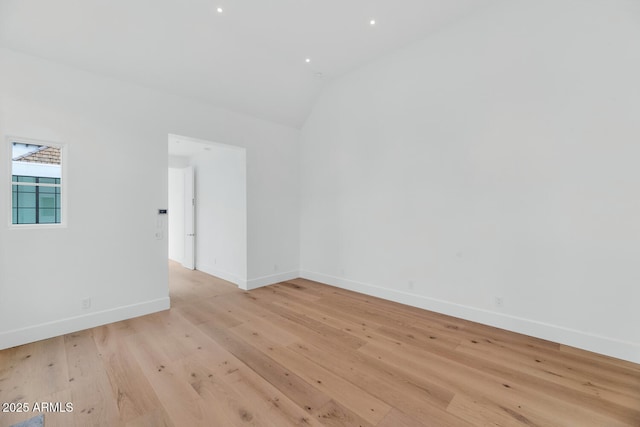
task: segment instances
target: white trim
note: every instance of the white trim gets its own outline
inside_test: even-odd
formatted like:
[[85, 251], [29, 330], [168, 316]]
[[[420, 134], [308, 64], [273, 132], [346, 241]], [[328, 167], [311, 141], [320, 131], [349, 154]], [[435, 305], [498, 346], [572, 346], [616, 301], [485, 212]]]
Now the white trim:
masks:
[[9, 230], [9, 231], [14, 230], [32, 229], [30, 230], [38, 229], [63, 229], [68, 227], [64, 224], [58, 223], [43, 223], [41, 224], [11, 224]]
[[11, 183], [12, 187], [14, 185], [20, 186], [45, 187], [56, 188], [60, 188], [63, 186], [60, 184], [42, 183], [24, 182], [20, 182], [12, 181]]
[[45, 323], [8, 331], [0, 333], [0, 350], [9, 348], [82, 330], [141, 316], [169, 309], [170, 305], [169, 297], [166, 297], [121, 307], [90, 313], [83, 315]]
[[[175, 134], [168, 133], [169, 142], [180, 141], [187, 141], [208, 146], [216, 146], [227, 149], [232, 149], [238, 151], [242, 151], [246, 152], [248, 148], [240, 146], [228, 144], [207, 140]], [[183, 157], [185, 156], [176, 155], [179, 157]]]
[[[25, 176], [34, 176], [48, 178], [61, 178], [62, 164], [47, 164], [32, 162], [12, 161], [12, 170], [11, 168], [12, 175]], [[34, 185], [48, 185], [46, 184], [34, 183]], [[20, 184], [30, 184], [25, 181]], [[47, 184], [50, 185], [62, 185], [60, 184]]]
[[459, 304], [415, 294], [395, 290], [320, 273], [302, 270], [299, 277], [322, 283], [404, 304], [511, 331], [602, 354], [640, 364], [640, 343], [629, 342], [538, 321]]
[[169, 257], [167, 258], [171, 261], [173, 261], [177, 263], [182, 265], [182, 259], [176, 259]]
[[295, 279], [300, 277], [300, 272], [296, 270], [294, 271], [285, 272], [272, 275], [264, 276], [257, 278], [248, 280], [246, 290], [250, 290], [286, 281]]
[[244, 279], [234, 274], [214, 267], [210, 265], [199, 263], [197, 261], [196, 270], [203, 272], [227, 281], [234, 284], [243, 290], [251, 290], [270, 285], [294, 279], [300, 277], [298, 270], [280, 273], [272, 275], [264, 276], [252, 279]]
[[201, 263], [196, 261], [196, 270], [201, 271], [208, 274], [219, 278], [225, 280], [234, 284], [240, 288], [246, 290], [247, 283], [246, 279], [241, 278], [241, 277], [223, 270], [218, 269], [209, 265]]

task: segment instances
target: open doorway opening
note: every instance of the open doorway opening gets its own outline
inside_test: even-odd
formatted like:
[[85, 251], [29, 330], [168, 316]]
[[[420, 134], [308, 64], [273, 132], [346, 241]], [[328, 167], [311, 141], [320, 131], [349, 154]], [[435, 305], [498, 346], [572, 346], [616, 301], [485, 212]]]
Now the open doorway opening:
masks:
[[187, 268], [193, 268], [224, 279], [241, 286], [246, 283], [247, 271], [247, 215], [246, 192], [246, 152], [244, 148], [176, 135], [169, 135], [169, 207], [168, 230], [169, 258], [180, 263]]
[[174, 158], [170, 160], [168, 189], [169, 189], [169, 214], [168, 229], [169, 259], [180, 263], [186, 268], [195, 270], [195, 197], [195, 168], [189, 165], [189, 158], [179, 159]]

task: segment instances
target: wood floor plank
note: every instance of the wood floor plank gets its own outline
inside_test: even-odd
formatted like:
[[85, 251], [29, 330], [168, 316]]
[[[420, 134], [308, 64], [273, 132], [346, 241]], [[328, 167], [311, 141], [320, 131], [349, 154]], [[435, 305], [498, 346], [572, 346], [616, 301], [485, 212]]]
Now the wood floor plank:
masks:
[[119, 413], [119, 420], [126, 424], [133, 420], [138, 419], [148, 413], [153, 413], [158, 409], [162, 407], [161, 403], [136, 360], [123, 339], [113, 335], [108, 325], [94, 329], [94, 335], [97, 349], [100, 355], [103, 367], [109, 379], [113, 395], [116, 396], [116, 401]]
[[343, 406], [371, 424], [375, 425], [387, 414], [391, 407], [373, 396], [367, 392], [317, 364], [309, 359], [281, 345], [277, 344], [260, 334], [250, 325], [242, 325], [229, 330], [241, 338], [284, 366], [286, 366], [303, 379], [331, 397], [333, 401], [341, 402]]
[[544, 387], [544, 393], [535, 385], [539, 382], [536, 378], [527, 376], [498, 365], [477, 361], [471, 364], [454, 353], [444, 356], [406, 347], [400, 352], [396, 347], [384, 346], [373, 343], [362, 347], [357, 351], [385, 360], [390, 364], [408, 372], [414, 372], [417, 377], [422, 376], [443, 386], [447, 386], [457, 393], [473, 393], [475, 397], [492, 396], [491, 405], [507, 407], [514, 415], [525, 416], [518, 407], [525, 403], [533, 407], [544, 406], [550, 424], [555, 420], [563, 420], [568, 416], [569, 420], [583, 426], [608, 425], [633, 425], [637, 423], [638, 412], [615, 405], [611, 405], [603, 401], [597, 401], [597, 407], [579, 404], [580, 399], [590, 400], [589, 396], [573, 393], [568, 389], [549, 384]]
[[464, 340], [499, 340], [514, 346], [530, 348], [547, 348], [557, 352], [559, 345], [548, 341], [533, 338], [495, 328], [479, 328], [476, 323], [437, 314], [368, 296], [361, 296], [356, 298], [341, 298], [334, 300], [330, 298], [324, 298], [317, 301], [316, 305], [328, 311], [341, 313], [345, 316], [349, 316], [356, 321], [363, 321], [370, 326], [374, 326], [380, 329], [389, 328], [394, 328], [411, 334], [420, 331], [425, 335], [434, 336], [438, 339], [448, 339], [454, 342]]
[[201, 422], [216, 425], [239, 426], [249, 422], [255, 426], [272, 426], [272, 423], [262, 417], [259, 411], [247, 404], [245, 398], [235, 390], [227, 386], [214, 370], [204, 366], [197, 358], [188, 358], [173, 363], [177, 370], [176, 375], [184, 379], [185, 383], [189, 384], [198, 395], [197, 403], [203, 414]]
[[148, 427], [152, 426], [157, 427], [176, 427], [172, 422], [166, 412], [163, 408], [158, 408], [141, 416], [131, 420], [125, 424], [125, 427]]
[[361, 427], [372, 427], [378, 424], [371, 424], [339, 403], [332, 400], [325, 405], [314, 412], [318, 420], [324, 425], [330, 427], [356, 426]]
[[565, 345], [560, 345], [559, 348], [560, 352], [558, 353], [564, 356], [568, 355], [572, 355], [580, 358], [585, 359], [603, 366], [607, 366], [607, 369], [614, 369], [618, 368], [624, 372], [629, 371], [637, 373], [640, 373], [640, 365], [627, 361], [614, 358]]
[[84, 330], [63, 336], [65, 347], [65, 353], [67, 358], [68, 374], [68, 380], [71, 386], [74, 381], [89, 380], [95, 376], [96, 371], [101, 370], [102, 366], [102, 360], [100, 356], [93, 336], [95, 331], [91, 330]]
[[426, 427], [430, 426], [430, 425], [428, 420], [423, 420], [421, 421], [411, 417], [404, 413], [394, 408], [390, 412], [378, 425], [378, 427]]
[[522, 414], [522, 408], [519, 408], [520, 412], [513, 411], [506, 407], [495, 405], [487, 399], [479, 396], [472, 397], [462, 394], [457, 394], [449, 405], [448, 411], [466, 420], [475, 425], [502, 427], [540, 426], [550, 426], [554, 425], [559, 426], [563, 424], [554, 424], [554, 421], [548, 419], [540, 420], [534, 420]]
[[0, 378], [2, 378], [2, 402], [22, 401], [26, 402], [39, 400], [43, 397], [65, 389], [68, 385], [68, 365], [66, 359], [63, 337], [57, 337], [52, 339], [40, 341], [13, 349], [7, 351], [13, 354], [7, 360], [8, 368], [6, 364], [0, 371]]
[[485, 345], [463, 344], [455, 350], [488, 362], [498, 363], [503, 366], [539, 378], [544, 381], [594, 396], [602, 400], [624, 406], [630, 409], [638, 408], [637, 389], [620, 382], [613, 381], [601, 376], [598, 371], [591, 371], [592, 380], [584, 382], [584, 373], [577, 373], [573, 367], [562, 366], [538, 359], [533, 360], [513, 353], [507, 348], [502, 348], [500, 352], [490, 348], [492, 344]]
[[[189, 375], [189, 382], [195, 390], [205, 398], [200, 387], [204, 385], [210, 399], [221, 386], [228, 392], [237, 394], [250, 401], [251, 411], [261, 414], [269, 414], [267, 422], [279, 425], [316, 425], [305, 409], [295, 403], [273, 385], [262, 377], [234, 355], [215, 341], [215, 339], [206, 344], [187, 361], [193, 367]], [[253, 413], [246, 409], [238, 408], [238, 411], [232, 411], [230, 418], [236, 420], [238, 414], [242, 415], [241, 422], [247, 422], [249, 418], [253, 419]], [[208, 401], [208, 405], [220, 406], [220, 401]]]
[[117, 405], [117, 400], [114, 398], [109, 381], [106, 375], [103, 372], [93, 378], [74, 381], [71, 391], [71, 400], [74, 406], [73, 418], [75, 427], [88, 426], [93, 426], [97, 427], [106, 425], [121, 426], [122, 424], [119, 419], [119, 411]]
[[174, 365], [174, 360], [166, 358], [161, 349], [154, 338], [144, 335], [134, 335], [127, 338], [127, 343], [132, 353], [162, 404], [163, 408], [174, 425], [205, 425], [206, 418], [203, 411], [198, 394], [185, 379], [179, 375], [180, 369]]
[[[356, 337], [337, 328], [332, 327], [322, 321], [318, 321], [307, 315], [288, 308], [282, 304], [275, 304], [262, 294], [244, 302], [250, 307], [257, 312], [262, 312], [262, 316], [267, 317], [280, 328], [289, 332], [298, 337], [312, 337], [316, 345], [321, 346], [331, 351], [339, 347], [344, 347], [346, 351], [357, 348], [365, 342], [357, 337]], [[265, 307], [269, 307], [269, 311], [265, 312]]]
[[[291, 322], [292, 326], [299, 331], [297, 335], [309, 335], [309, 333], [315, 333], [316, 342], [323, 341], [329, 348], [343, 348], [353, 350], [358, 348], [363, 345], [365, 341], [347, 332], [331, 326], [321, 321], [316, 320], [306, 315], [306, 313], [299, 313], [281, 306], [277, 306], [273, 305], [271, 308], [274, 313]], [[301, 328], [306, 334], [300, 331]]]
[[198, 326], [237, 358], [252, 369], [282, 392], [292, 399], [309, 413], [325, 404], [331, 399], [313, 385], [306, 382], [287, 367], [280, 364], [226, 330], [218, 328], [214, 325], [208, 324]]
[[78, 414], [74, 417], [76, 425], [96, 425], [95, 420], [101, 418], [115, 425], [121, 425], [119, 406], [113, 390], [101, 355], [94, 339], [95, 330], [85, 330], [64, 336], [68, 367], [68, 380], [74, 404], [74, 411]]
[[359, 354], [333, 354], [314, 346], [311, 342], [293, 344], [288, 347], [366, 390], [374, 396], [405, 413], [413, 414], [416, 418], [428, 420], [432, 425], [453, 426], [468, 426], [469, 424], [454, 416], [446, 415], [446, 408], [453, 397], [453, 393], [424, 379], [405, 375], [402, 371], [384, 363], [375, 358], [370, 358]]
[[322, 296], [315, 293], [309, 288], [290, 282], [283, 282], [268, 287], [259, 293], [267, 291], [273, 294], [280, 294], [277, 296], [283, 296], [287, 299], [308, 304], [312, 304], [322, 297]]
[[[232, 426], [318, 426], [409, 427], [530, 426], [640, 426], [640, 365], [436, 313], [298, 278], [247, 292], [219, 278], [169, 263], [171, 309], [165, 311], [0, 351], [0, 402], [71, 402], [75, 411], [44, 414], [46, 426]], [[0, 413], [0, 427], [4, 427], [29, 418], [34, 414]]]

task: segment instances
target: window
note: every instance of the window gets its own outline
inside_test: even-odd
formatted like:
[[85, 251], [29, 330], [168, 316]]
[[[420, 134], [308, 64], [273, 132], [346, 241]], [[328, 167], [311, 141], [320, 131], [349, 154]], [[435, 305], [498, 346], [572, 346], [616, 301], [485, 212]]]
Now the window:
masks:
[[11, 139], [12, 178], [11, 180], [12, 190], [11, 216], [13, 225], [32, 224], [62, 224], [62, 147], [54, 144], [36, 143], [32, 141]]

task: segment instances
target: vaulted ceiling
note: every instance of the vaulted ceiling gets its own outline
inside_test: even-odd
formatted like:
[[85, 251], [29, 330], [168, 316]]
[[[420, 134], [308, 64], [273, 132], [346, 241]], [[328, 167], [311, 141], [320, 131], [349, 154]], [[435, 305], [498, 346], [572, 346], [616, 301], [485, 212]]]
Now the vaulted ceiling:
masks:
[[115, 78], [202, 100], [219, 106], [295, 127], [303, 124], [323, 86], [332, 79], [389, 52], [438, 32], [442, 28], [500, 0], [57, 0], [0, 0], [0, 46]]

